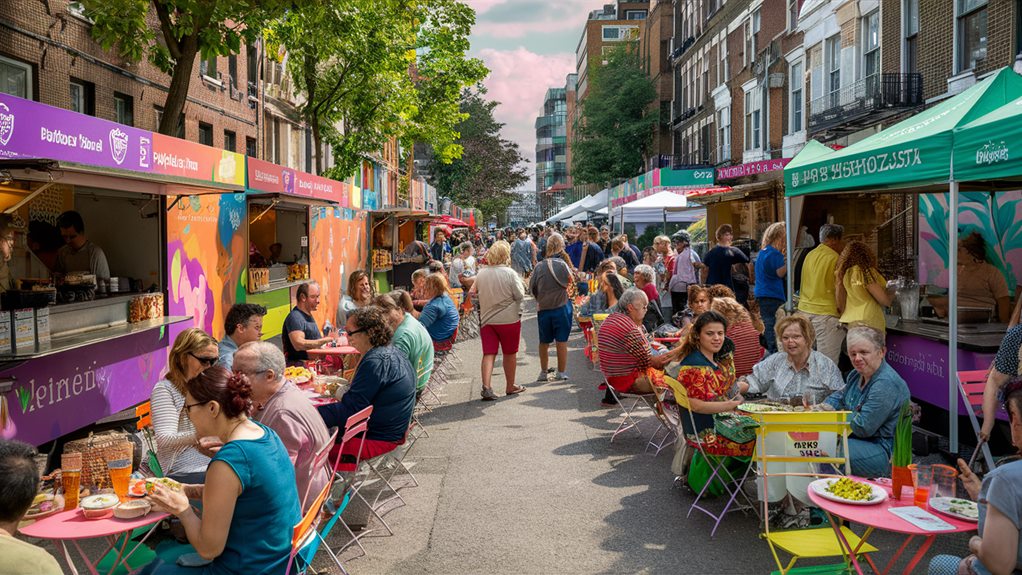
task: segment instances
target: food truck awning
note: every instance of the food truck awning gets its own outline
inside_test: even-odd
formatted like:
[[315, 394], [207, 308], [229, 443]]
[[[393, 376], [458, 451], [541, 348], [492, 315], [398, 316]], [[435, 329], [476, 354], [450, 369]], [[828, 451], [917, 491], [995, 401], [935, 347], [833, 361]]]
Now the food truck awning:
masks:
[[876, 190], [946, 184], [950, 180], [954, 130], [987, 114], [1015, 99], [1022, 91], [1022, 77], [1006, 67], [954, 97], [850, 146], [821, 156], [818, 149], [810, 155], [809, 145], [785, 167], [785, 194], [790, 197], [816, 193], [865, 189]]
[[775, 180], [764, 181], [727, 187], [714, 188], [709, 190], [694, 190], [699, 193], [687, 196], [691, 203], [701, 205], [707, 205], [729, 201], [755, 199], [759, 196], [767, 196], [771, 193], [779, 190], [779, 183]]
[[953, 157], [955, 179], [961, 181], [1010, 180], [1010, 182], [999, 182], [1015, 189], [1022, 181], [1022, 155], [1011, 149], [1022, 143], [1022, 98], [1018, 98], [982, 117], [955, 130], [953, 136], [954, 140]]

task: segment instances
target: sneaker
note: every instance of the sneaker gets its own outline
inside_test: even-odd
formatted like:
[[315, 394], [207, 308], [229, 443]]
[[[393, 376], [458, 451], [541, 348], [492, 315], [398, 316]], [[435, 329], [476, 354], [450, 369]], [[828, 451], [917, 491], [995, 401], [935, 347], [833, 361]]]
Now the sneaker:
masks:
[[561, 382], [566, 381], [569, 379], [567, 374], [564, 372], [557, 372], [551, 379], [551, 381], [556, 382]]
[[538, 382], [548, 382], [549, 380], [549, 376], [547, 372], [543, 371], [541, 371], [536, 380]]
[[810, 525], [810, 513], [807, 507], [795, 515], [781, 514], [778, 518], [778, 525], [780, 529], [804, 529]]
[[481, 397], [483, 401], [493, 401], [497, 399], [497, 395], [495, 393], [492, 388], [483, 388], [481, 392]]

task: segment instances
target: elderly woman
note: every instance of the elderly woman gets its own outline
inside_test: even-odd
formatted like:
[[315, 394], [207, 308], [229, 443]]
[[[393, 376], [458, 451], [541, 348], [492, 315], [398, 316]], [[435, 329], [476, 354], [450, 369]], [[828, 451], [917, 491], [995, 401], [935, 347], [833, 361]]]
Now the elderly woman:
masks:
[[643, 264], [636, 267], [633, 274], [635, 287], [644, 292], [649, 300], [649, 305], [646, 317], [643, 322], [644, 325], [648, 331], [652, 331], [665, 322], [659, 303], [659, 293], [656, 288], [656, 273], [651, 265]]
[[[979, 512], [978, 535], [971, 538], [968, 544], [970, 555], [962, 559], [953, 556], [941, 555], [934, 557], [929, 566], [929, 575], [955, 575], [959, 574], [984, 575], [991, 573], [1017, 573], [1022, 571], [1022, 516], [1022, 494], [1017, 487], [1022, 483], [1022, 460], [1000, 466], [980, 480], [964, 460], [959, 459], [960, 478], [970, 498], [978, 503]], [[1016, 380], [1007, 386], [1003, 406], [1009, 417], [1012, 444], [1022, 451], [1022, 380]]]
[[520, 230], [518, 235], [511, 247], [511, 267], [519, 274], [525, 276], [531, 272], [534, 266], [534, 246], [525, 230]]
[[843, 311], [839, 321], [844, 325], [863, 323], [882, 333], [886, 331], [886, 323], [883, 308], [890, 305], [893, 300], [893, 294], [886, 286], [886, 281], [877, 268], [877, 260], [871, 249], [862, 241], [852, 241], [847, 244], [841, 255], [835, 274], [836, 302]]
[[852, 413], [850, 420], [852, 435], [849, 439], [848, 452], [850, 456], [851, 470], [854, 475], [870, 478], [890, 476], [890, 462], [896, 427], [902, 406], [910, 400], [910, 393], [904, 380], [885, 360], [886, 351], [884, 333], [871, 327], [863, 325], [849, 329], [847, 335], [847, 349], [854, 369], [847, 376], [844, 388], [831, 394], [820, 406], [825, 409], [848, 411]]
[[[283, 573], [288, 562], [293, 528], [301, 516], [294, 469], [286, 449], [276, 434], [269, 428], [249, 418], [252, 389], [245, 375], [216, 366], [187, 381], [185, 385], [185, 403], [181, 411], [201, 435], [216, 437], [222, 445], [211, 461], [203, 484], [186, 484], [182, 490], [173, 490], [157, 484], [149, 498], [161, 509], [176, 516], [183, 525], [188, 541], [201, 557], [213, 561], [205, 568], [184, 568], [158, 560], [143, 571], [163, 575], [189, 573], [204, 574]], [[193, 509], [189, 499], [201, 499], [203, 503], [201, 518]]]
[[355, 310], [348, 318], [346, 326], [350, 343], [362, 356], [351, 382], [351, 387], [338, 403], [319, 406], [318, 410], [328, 428], [339, 427], [341, 436], [350, 416], [371, 405], [373, 410], [364, 439], [347, 442], [341, 452], [339, 443], [332, 453], [332, 460], [340, 456], [342, 465], [352, 465], [361, 449], [361, 459], [370, 459], [391, 451], [404, 442], [415, 403], [416, 387], [415, 373], [407, 357], [391, 343], [393, 332], [382, 310], [374, 305]]
[[343, 296], [338, 306], [336, 314], [336, 326], [343, 326], [346, 322], [347, 315], [356, 309], [369, 305], [375, 295], [372, 283], [368, 274], [363, 270], [354, 270], [349, 277], [348, 282], [347, 294]]
[[186, 383], [218, 362], [218, 349], [216, 340], [198, 328], [188, 328], [178, 335], [170, 351], [166, 378], [156, 383], [151, 394], [151, 413], [158, 452], [158, 460], [165, 475], [184, 483], [203, 483], [210, 459], [200, 452], [196, 429], [183, 410], [186, 403]]
[[806, 398], [809, 405], [820, 403], [833, 392], [841, 389], [844, 385], [839, 369], [829, 358], [814, 349], [815, 331], [810, 321], [803, 316], [786, 316], [776, 323], [775, 335], [780, 344], [780, 353], [768, 356], [754, 366], [751, 373], [741, 378], [739, 384], [743, 394], [765, 394], [768, 399], [775, 400], [786, 398]]
[[429, 301], [424, 307], [418, 319], [426, 328], [434, 342], [444, 342], [451, 339], [455, 334], [459, 323], [460, 317], [455, 305], [448, 293], [448, 287], [445, 278], [439, 274], [431, 274], [425, 279], [424, 292]]
[[496, 241], [488, 253], [488, 265], [479, 271], [474, 288], [478, 293], [480, 313], [480, 331], [483, 353], [481, 366], [482, 386], [481, 396], [483, 400], [491, 401], [497, 398], [491, 386], [492, 373], [498, 352], [502, 352], [506, 396], [524, 392], [525, 388], [515, 384], [516, 367], [521, 333], [521, 305], [525, 295], [525, 287], [519, 274], [511, 267], [511, 248], [506, 241]]
[[753, 368], [763, 357], [763, 348], [760, 344], [760, 333], [756, 328], [748, 311], [736, 299], [728, 297], [713, 298], [710, 308], [723, 315], [728, 322], [727, 337], [733, 341], [735, 346], [734, 357], [736, 376], [740, 378], [745, 376], [752, 372]]

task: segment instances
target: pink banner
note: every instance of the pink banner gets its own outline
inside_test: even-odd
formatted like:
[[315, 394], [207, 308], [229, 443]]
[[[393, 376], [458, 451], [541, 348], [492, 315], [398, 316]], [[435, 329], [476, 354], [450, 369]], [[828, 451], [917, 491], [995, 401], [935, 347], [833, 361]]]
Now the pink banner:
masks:
[[337, 202], [340, 207], [350, 208], [350, 192], [347, 184], [312, 174], [298, 171], [250, 157], [247, 158], [249, 174], [248, 181], [248, 188], [255, 191], [269, 193], [275, 193], [320, 199]]
[[717, 169], [716, 180], [722, 180], [731, 179], [774, 171], [783, 170], [785, 166], [792, 158], [781, 158], [769, 160], [754, 162], [721, 168]]

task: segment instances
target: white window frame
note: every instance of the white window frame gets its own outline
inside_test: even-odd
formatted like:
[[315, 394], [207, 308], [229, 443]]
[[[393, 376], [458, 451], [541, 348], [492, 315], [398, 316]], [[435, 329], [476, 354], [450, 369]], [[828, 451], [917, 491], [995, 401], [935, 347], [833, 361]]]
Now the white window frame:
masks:
[[[909, 73], [914, 71], [909, 68], [909, 60], [907, 47], [910, 38], [914, 38], [918, 67], [919, 29], [919, 0], [902, 0], [901, 13], [907, 17], [902, 18], [901, 41], [901, 62], [900, 68], [903, 73]], [[912, 31], [909, 24], [910, 20], [907, 16], [909, 13], [910, 3], [915, 4], [915, 23], [916, 29]]]
[[0, 56], [0, 63], [17, 68], [23, 69], [26, 73], [25, 99], [30, 100], [34, 100], [34, 92], [33, 94], [34, 82], [33, 67], [29, 64], [16, 60]]
[[748, 65], [754, 61], [758, 46], [758, 35], [760, 31], [761, 23], [761, 18], [760, 9], [757, 7], [750, 15], [746, 24], [745, 53], [745, 63]]
[[[115, 92], [113, 96], [115, 116], [115, 121], [123, 125], [134, 125], [134, 99], [129, 96], [130, 95]], [[123, 119], [118, 108], [120, 102], [124, 103], [127, 110], [129, 110], [131, 123], [126, 123], [122, 121]]]
[[744, 111], [743, 115], [744, 125], [744, 152], [753, 152], [762, 150], [762, 103], [761, 86], [755, 85], [745, 91], [743, 103]]
[[[800, 0], [787, 0], [786, 12], [787, 26], [787, 31], [791, 33], [796, 31], [798, 27], [798, 4]], [[792, 16], [792, 8], [795, 8], [795, 12], [794, 19]]]
[[[222, 87], [222, 83], [217, 76], [219, 63], [218, 60], [218, 56], [214, 56], [210, 58], [203, 58], [202, 61], [206, 62], [206, 67], [202, 74], [202, 79], [205, 81]], [[212, 60], [214, 69], [210, 75], [209, 64]]]
[[721, 157], [717, 159], [719, 163], [732, 160], [731, 139], [731, 106], [730, 104], [716, 111], [719, 117], [718, 128], [718, 139], [720, 140], [718, 148]]
[[[879, 8], [861, 17], [861, 21], [862, 36], [860, 45], [862, 46], [861, 77], [867, 78], [867, 68], [866, 64], [867, 58], [872, 53], [876, 53], [876, 67], [873, 75], [879, 77], [882, 67], [881, 41], [880, 18]], [[871, 51], [867, 51], [869, 44], [869, 23], [870, 19], [876, 17], [877, 25], [877, 40], [875, 48]]]
[[[829, 37], [824, 40], [824, 95], [830, 98], [828, 108], [838, 104], [840, 95], [841, 85], [841, 52], [842, 48], [840, 32]], [[833, 82], [835, 72], [837, 75], [837, 85], [835, 88]], [[835, 62], [837, 66], [836, 70], [832, 67]]]
[[[69, 109], [74, 112], [82, 114], [87, 114], [86, 105], [86, 87], [84, 83], [72, 79], [69, 82], [69, 91], [70, 105]], [[76, 101], [76, 97], [74, 87], [78, 87], [78, 101]], [[76, 110], [76, 102], [78, 107]]]
[[[974, 66], [966, 67], [963, 56], [961, 52], [964, 38], [963, 31], [963, 18], [969, 15], [975, 14], [979, 11], [989, 9], [989, 0], [972, 0], [980, 3], [967, 13], [962, 13], [961, 8], [962, 0], [954, 0], [954, 29], [953, 33], [954, 39], [953, 45], [954, 53], [954, 69], [959, 73], [965, 72], [974, 69]], [[987, 15], [987, 42], [989, 43], [990, 24], [988, 10]]]
[[[788, 134], [794, 134], [806, 130], [805, 73], [805, 57], [789, 62], [789, 95]], [[796, 102], [798, 104], [800, 113], [799, 124], [796, 128], [795, 121]]]

